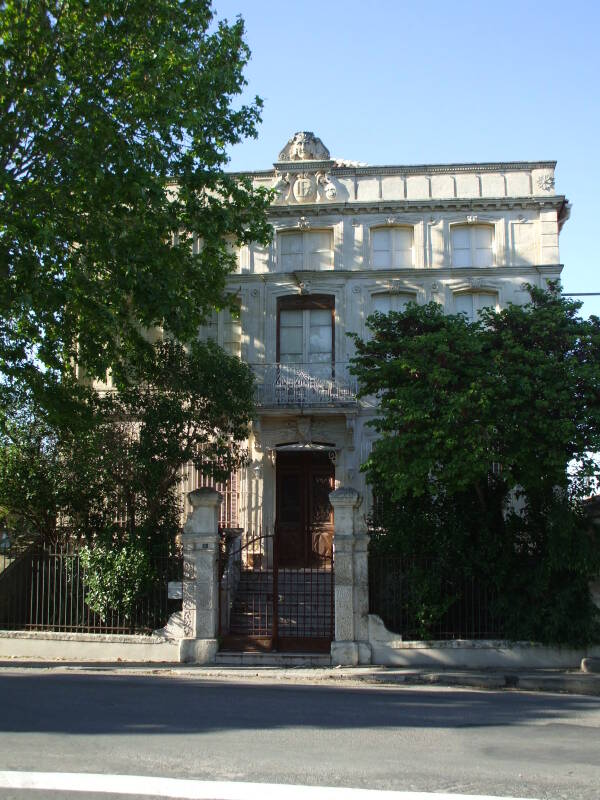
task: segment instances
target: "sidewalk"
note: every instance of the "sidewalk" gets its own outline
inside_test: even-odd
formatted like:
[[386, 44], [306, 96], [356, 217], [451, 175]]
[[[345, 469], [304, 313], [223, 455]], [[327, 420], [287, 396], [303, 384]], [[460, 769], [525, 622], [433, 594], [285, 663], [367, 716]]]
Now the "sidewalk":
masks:
[[18, 671], [30, 671], [68, 674], [79, 673], [119, 675], [147, 675], [202, 680], [256, 681], [334, 685], [344, 683], [349, 685], [410, 686], [423, 686], [458, 687], [488, 690], [514, 690], [580, 694], [600, 697], [600, 674], [558, 670], [472, 670], [460, 669], [444, 670], [427, 668], [411, 669], [375, 666], [353, 667], [319, 667], [205, 666], [183, 665], [179, 663], [126, 663], [44, 662], [31, 660], [10, 659], [0, 661], [0, 674]]

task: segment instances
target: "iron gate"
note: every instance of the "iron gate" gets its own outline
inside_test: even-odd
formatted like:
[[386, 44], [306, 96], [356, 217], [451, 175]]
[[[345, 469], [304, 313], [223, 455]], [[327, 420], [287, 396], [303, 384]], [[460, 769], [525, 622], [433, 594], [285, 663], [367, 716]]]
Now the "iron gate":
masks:
[[273, 533], [261, 533], [246, 536], [227, 534], [222, 539], [219, 569], [219, 631], [222, 650], [329, 651], [334, 631], [334, 572], [333, 555], [314, 553], [308, 565], [298, 566], [282, 565], [278, 556], [278, 537]]

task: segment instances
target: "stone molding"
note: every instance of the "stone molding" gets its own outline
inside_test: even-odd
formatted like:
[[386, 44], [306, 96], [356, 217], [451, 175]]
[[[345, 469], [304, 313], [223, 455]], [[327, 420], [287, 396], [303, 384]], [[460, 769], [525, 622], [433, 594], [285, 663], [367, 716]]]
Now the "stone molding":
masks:
[[[463, 278], [476, 276], [484, 278], [519, 275], [531, 272], [542, 274], [554, 274], [563, 270], [564, 266], [561, 262], [550, 264], [520, 265], [501, 265], [490, 267], [467, 267], [435, 266], [379, 269], [375, 268], [347, 270], [343, 269], [316, 271], [302, 271], [302, 275], [312, 283], [330, 283], [332, 278], [406, 281], [417, 279], [422, 282], [425, 277], [435, 280]], [[286, 276], [292, 282], [296, 273], [271, 271], [267, 273], [243, 273], [229, 276], [229, 283], [254, 283], [259, 280], [263, 283], [281, 283]], [[293, 293], [287, 286], [281, 290], [281, 295]], [[295, 282], [293, 289], [297, 289]]]
[[305, 204], [295, 203], [291, 205], [280, 204], [269, 206], [268, 215], [272, 218], [292, 216], [324, 215], [331, 216], [367, 214], [380, 214], [406, 212], [410, 213], [422, 211], [429, 214], [432, 210], [445, 211], [468, 211], [472, 210], [525, 208], [538, 209], [543, 208], [560, 210], [567, 199], [564, 195], [550, 195], [546, 196], [529, 195], [525, 196], [480, 197], [428, 198], [413, 200], [405, 199], [391, 200], [355, 201]]
[[[374, 165], [350, 167], [346, 166], [335, 167], [335, 160], [331, 169], [336, 176], [345, 177], [349, 176], [398, 175], [423, 175], [453, 173], [478, 173], [524, 171], [539, 169], [554, 169], [557, 163], [554, 159], [550, 161], [524, 161], [469, 163], [462, 163], [411, 165]], [[251, 177], [273, 177], [275, 172], [273, 168], [261, 170], [230, 172], [230, 176]], [[288, 168], [292, 164], [301, 166], [303, 162], [276, 162], [275, 168]], [[312, 163], [326, 164], [331, 162], [323, 161]]]

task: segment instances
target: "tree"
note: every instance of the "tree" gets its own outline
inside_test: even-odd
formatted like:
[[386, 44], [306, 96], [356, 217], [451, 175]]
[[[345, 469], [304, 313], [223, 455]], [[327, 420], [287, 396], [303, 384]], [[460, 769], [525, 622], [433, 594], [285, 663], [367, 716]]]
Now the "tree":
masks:
[[384, 510], [383, 526], [389, 535], [377, 536], [373, 546], [434, 563], [438, 591], [450, 575], [474, 575], [498, 588], [497, 608], [504, 620], [506, 633], [514, 638], [586, 642], [598, 637], [597, 612], [591, 602], [588, 583], [600, 570], [600, 547], [589, 532], [581, 504], [587, 486], [598, 470], [591, 454], [600, 451], [600, 319], [582, 320], [577, 314], [581, 304], [564, 298], [555, 284], [545, 291], [530, 287], [531, 302], [523, 306], [510, 305], [502, 311], [485, 310], [477, 322], [469, 323], [463, 315], [445, 315], [440, 305], [409, 305], [403, 313], [375, 314], [368, 323], [374, 337], [365, 342], [354, 336], [357, 351], [354, 366], [363, 394], [378, 394], [381, 414], [372, 424], [380, 435], [364, 468]]
[[136, 367], [128, 388], [100, 397], [89, 391], [86, 398], [88, 414], [80, 417], [87, 422], [74, 430], [70, 424], [59, 425], [35, 404], [35, 395], [22, 395], [12, 408], [5, 408], [0, 416], [0, 510], [16, 533], [49, 542], [66, 535], [111, 541], [124, 535], [130, 540], [139, 540], [147, 551], [161, 545], [179, 529], [182, 497], [180, 490], [181, 466], [190, 461], [216, 479], [225, 480], [245, 459], [244, 443], [253, 408], [253, 377], [249, 367], [211, 343], [195, 342], [187, 348], [174, 341], [156, 343]]
[[109, 368], [116, 380], [127, 380], [129, 366], [148, 345], [142, 331], [157, 326], [179, 341], [191, 341], [211, 308], [228, 306], [224, 280], [235, 264], [230, 244], [269, 240], [269, 228], [265, 213], [270, 193], [253, 188], [248, 178], [226, 174], [227, 148], [247, 136], [255, 136], [262, 101], [233, 107], [244, 85], [243, 70], [250, 54], [243, 40], [243, 22], [215, 21], [209, 0], [7, 0], [0, 5], [0, 367], [6, 384], [23, 381], [47, 408], [61, 404], [72, 391], [74, 373], [83, 368], [91, 378], [102, 378]]

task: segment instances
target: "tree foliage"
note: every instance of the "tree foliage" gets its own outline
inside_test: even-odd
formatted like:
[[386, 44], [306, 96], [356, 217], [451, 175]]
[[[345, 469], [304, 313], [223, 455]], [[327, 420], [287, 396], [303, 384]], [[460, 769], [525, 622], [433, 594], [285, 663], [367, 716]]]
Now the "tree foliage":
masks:
[[48, 405], [60, 403], [76, 366], [101, 379], [110, 367], [117, 378], [123, 363], [134, 361], [147, 344], [141, 331], [158, 325], [179, 341], [191, 341], [209, 309], [226, 306], [225, 278], [235, 264], [230, 244], [269, 239], [265, 211], [270, 197], [264, 189], [253, 189], [249, 178], [224, 173], [228, 147], [255, 133], [262, 102], [233, 105], [245, 84], [243, 70], [249, 57], [241, 18], [231, 24], [214, 18], [209, 0], [7, 0], [0, 5], [0, 370], [10, 379], [22, 381]]
[[253, 378], [249, 367], [211, 343], [195, 342], [188, 348], [171, 341], [157, 343], [138, 366], [129, 387], [100, 397], [90, 392], [86, 397], [88, 415], [82, 415], [75, 431], [69, 423], [59, 427], [35, 402], [35, 398], [21, 395], [17, 404], [4, 409], [0, 419], [0, 510], [14, 531], [50, 542], [66, 534], [89, 539], [126, 536], [146, 542], [149, 550], [179, 530], [182, 498], [180, 488], [181, 466], [192, 461], [202, 472], [224, 481], [245, 459], [244, 442], [253, 408]]
[[597, 614], [590, 599], [588, 584], [600, 571], [600, 550], [583, 512], [582, 499], [598, 468], [591, 454], [600, 451], [600, 319], [578, 317], [579, 304], [562, 297], [556, 285], [545, 291], [530, 287], [531, 301], [524, 306], [510, 305], [500, 313], [488, 308], [475, 323], [460, 315], [444, 315], [441, 306], [410, 304], [404, 312], [370, 317], [368, 325], [373, 335], [367, 342], [354, 337], [357, 350], [354, 367], [364, 394], [378, 394], [381, 414], [373, 423], [379, 437], [364, 468], [384, 511], [382, 524], [387, 533], [374, 538], [374, 548], [434, 564], [431, 580], [439, 586], [449, 579], [471, 574], [495, 587], [506, 634], [513, 638], [585, 642], [598, 636]]

